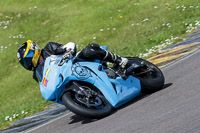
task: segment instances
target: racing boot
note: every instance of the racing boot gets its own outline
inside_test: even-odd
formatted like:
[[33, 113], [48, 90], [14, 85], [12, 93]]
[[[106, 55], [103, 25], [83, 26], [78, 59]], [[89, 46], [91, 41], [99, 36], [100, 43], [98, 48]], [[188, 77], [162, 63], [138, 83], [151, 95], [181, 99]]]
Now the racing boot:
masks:
[[107, 52], [105, 58], [104, 56], [104, 60], [114, 63], [115, 63], [121, 67], [122, 69], [126, 70], [126, 73], [130, 73], [135, 71], [136, 70], [137, 70], [142, 67], [142, 64], [138, 61], [133, 62], [133, 61], [130, 62], [127, 58], [123, 57], [120, 56], [112, 53], [108, 51], [105, 52]]
[[[126, 71], [123, 72], [127, 75], [132, 75], [130, 74], [134, 73], [141, 68], [142, 68], [143, 65], [138, 61], [136, 59], [133, 63], [133, 61], [129, 61], [127, 58], [121, 57], [119, 57], [119, 63], [120, 67]], [[121, 58], [121, 61], [120, 59]]]

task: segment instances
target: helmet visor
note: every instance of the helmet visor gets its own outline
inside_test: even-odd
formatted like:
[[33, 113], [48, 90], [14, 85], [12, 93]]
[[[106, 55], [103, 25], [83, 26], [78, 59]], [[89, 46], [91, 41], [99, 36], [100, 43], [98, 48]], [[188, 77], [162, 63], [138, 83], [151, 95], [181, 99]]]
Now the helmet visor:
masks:
[[32, 57], [27, 57], [29, 58], [24, 58], [20, 60], [21, 65], [26, 69], [28, 70], [32, 70]]
[[33, 51], [35, 50], [29, 50], [25, 57], [26, 58], [23, 58], [20, 62], [24, 67], [25, 68], [29, 70], [32, 70], [32, 60], [35, 52]]

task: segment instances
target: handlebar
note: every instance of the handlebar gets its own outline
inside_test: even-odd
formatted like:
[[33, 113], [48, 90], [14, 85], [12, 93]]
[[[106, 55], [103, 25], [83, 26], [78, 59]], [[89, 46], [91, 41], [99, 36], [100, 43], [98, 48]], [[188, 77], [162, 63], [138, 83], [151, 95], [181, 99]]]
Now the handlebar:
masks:
[[59, 64], [58, 65], [58, 66], [62, 66], [65, 62], [66, 59], [71, 59], [73, 56], [71, 52], [71, 50], [69, 50], [64, 53], [62, 58]]

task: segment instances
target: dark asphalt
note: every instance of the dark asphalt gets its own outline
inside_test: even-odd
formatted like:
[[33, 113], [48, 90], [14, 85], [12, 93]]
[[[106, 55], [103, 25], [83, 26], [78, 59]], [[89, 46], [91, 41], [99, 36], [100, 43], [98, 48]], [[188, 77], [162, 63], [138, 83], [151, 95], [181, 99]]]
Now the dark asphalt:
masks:
[[143, 96], [129, 103], [122, 107], [111, 115], [107, 117], [97, 121], [92, 121], [88, 119], [82, 118], [71, 113], [49, 123], [36, 129], [28, 132], [33, 133], [200, 133], [200, 51], [186, 59], [179, 62], [169, 67], [163, 69], [166, 80], [164, 89], [151, 95]]

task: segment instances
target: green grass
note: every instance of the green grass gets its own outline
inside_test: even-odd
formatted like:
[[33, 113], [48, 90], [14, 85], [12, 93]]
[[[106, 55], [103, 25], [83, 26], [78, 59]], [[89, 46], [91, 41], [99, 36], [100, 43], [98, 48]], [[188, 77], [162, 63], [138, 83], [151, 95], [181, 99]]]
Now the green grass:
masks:
[[[80, 50], [90, 43], [96, 43], [109, 46], [109, 50], [123, 56], [131, 55], [135, 56], [146, 52], [146, 49], [150, 49], [154, 46], [158, 45], [165, 40], [171, 38], [171, 36], [180, 37], [186, 35], [186, 28], [190, 24], [195, 24], [195, 20], [200, 20], [200, 8], [196, 8], [200, 5], [197, 0], [184, 0], [180, 1], [176, 0], [108, 0], [58, 0], [47, 0], [43, 1], [27, 0], [8, 0], [4, 1], [0, 1], [0, 68], [0, 129], [2, 129], [9, 126], [9, 124], [24, 117], [45, 109], [45, 107], [51, 103], [44, 100], [41, 95], [37, 84], [32, 78], [32, 72], [27, 71], [22, 68], [19, 63], [16, 54], [18, 47], [23, 43], [29, 39], [36, 41], [41, 47], [45, 46], [47, 42], [52, 41], [58, 42], [62, 44], [72, 41], [78, 44], [78, 49]], [[11, 116], [14, 114], [19, 114], [19, 116], [11, 121], [6, 121], [5, 116]], [[5, 21], [9, 21], [13, 21], [8, 24], [5, 30]], [[162, 25], [165, 23], [170, 23], [170, 28]], [[186, 7], [185, 11], [182, 11], [182, 4]], [[21, 33], [23, 38], [15, 37]], [[29, 113], [27, 114], [21, 114], [21, 110]], [[148, 17], [149, 21], [140, 22]], [[103, 32], [99, 30], [103, 28]], [[167, 2], [171, 5], [166, 5]], [[181, 7], [177, 9], [178, 5]], [[156, 6], [159, 8], [154, 8]], [[191, 8], [190, 6], [195, 6]]]

